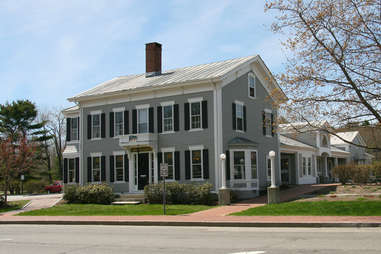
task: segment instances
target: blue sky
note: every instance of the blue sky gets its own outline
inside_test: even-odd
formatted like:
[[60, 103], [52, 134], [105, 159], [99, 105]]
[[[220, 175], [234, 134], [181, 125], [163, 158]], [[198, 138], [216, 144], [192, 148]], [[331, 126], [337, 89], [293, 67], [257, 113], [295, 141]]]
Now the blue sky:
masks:
[[191, 0], [148, 1], [106, 0], [0, 0], [0, 103], [20, 99], [31, 99], [41, 108], [66, 107], [72, 105], [66, 99], [99, 83], [120, 75], [143, 73], [145, 69], [145, 43], [155, 41], [163, 43], [163, 70], [217, 61], [232, 58], [260, 54], [273, 73], [280, 72], [285, 58], [280, 45], [281, 36], [272, 33], [269, 28], [275, 17], [272, 13], [264, 13], [264, 2], [251, 0]]

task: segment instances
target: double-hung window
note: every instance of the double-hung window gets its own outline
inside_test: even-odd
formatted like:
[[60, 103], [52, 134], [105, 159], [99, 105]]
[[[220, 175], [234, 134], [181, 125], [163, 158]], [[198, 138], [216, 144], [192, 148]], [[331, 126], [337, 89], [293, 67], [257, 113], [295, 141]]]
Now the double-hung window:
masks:
[[91, 116], [92, 124], [92, 138], [100, 138], [101, 136], [101, 115], [99, 114], [95, 114]]
[[70, 136], [71, 134], [71, 140], [79, 140], [78, 133], [78, 126], [79, 118], [77, 117], [75, 118], [71, 118], [71, 131]]
[[163, 154], [163, 162], [167, 164], [168, 166], [168, 176], [165, 178], [169, 180], [173, 180], [175, 179], [174, 170], [174, 152], [172, 151], [164, 151]]
[[173, 109], [173, 105], [166, 105], [164, 106], [163, 107], [163, 112], [162, 110], [163, 118], [163, 122], [164, 132], [171, 132], [174, 130], [173, 117], [174, 113]]
[[191, 174], [192, 172], [191, 178], [194, 179], [202, 179], [203, 177], [203, 171], [202, 154], [202, 150], [192, 150], [191, 153]]
[[251, 177], [252, 179], [256, 179], [257, 177], [257, 153], [256, 151], [252, 151], [251, 153], [250, 151], [251, 167]]
[[234, 159], [233, 163], [234, 171], [234, 178], [235, 180], [242, 179], [246, 179], [245, 174], [245, 152], [243, 151], [234, 151], [233, 153]]
[[124, 112], [122, 111], [118, 111], [113, 113], [115, 114], [114, 118], [114, 123], [115, 129], [114, 127], [115, 132], [115, 136], [120, 136], [124, 134]]
[[137, 113], [138, 133], [148, 133], [149, 123], [149, 111], [148, 113], [149, 108], [148, 107], [146, 108], [141, 108], [137, 109]]
[[92, 182], [100, 182], [101, 180], [101, 157], [99, 156], [95, 157], [92, 157]]
[[267, 180], [270, 181], [271, 181], [271, 160], [267, 155], [266, 159], [267, 169]]
[[236, 130], [244, 131], [244, 121], [243, 104], [239, 103], [236, 103]]
[[75, 160], [74, 158], [72, 159], [68, 159], [68, 183], [74, 183], [75, 181]]
[[268, 137], [272, 137], [273, 133], [271, 132], [273, 131], [272, 124], [273, 126], [272, 117], [272, 111], [267, 109], [265, 109], [263, 113], [263, 126], [264, 132], [263, 134]]
[[249, 73], [248, 78], [248, 87], [249, 97], [251, 98], [255, 98], [256, 96], [256, 81], [255, 77], [253, 73]]
[[308, 175], [311, 175], [312, 173], [312, 158], [310, 157], [308, 157], [308, 165], [307, 163], [308, 171]]
[[115, 155], [115, 179], [117, 182], [121, 182], [124, 181], [124, 155]]
[[305, 157], [303, 157], [303, 175], [305, 176], [307, 173], [307, 158]]
[[190, 103], [190, 107], [191, 115], [190, 113], [191, 121], [191, 129], [200, 129], [201, 127], [201, 101], [197, 101], [199, 102], [192, 102]]

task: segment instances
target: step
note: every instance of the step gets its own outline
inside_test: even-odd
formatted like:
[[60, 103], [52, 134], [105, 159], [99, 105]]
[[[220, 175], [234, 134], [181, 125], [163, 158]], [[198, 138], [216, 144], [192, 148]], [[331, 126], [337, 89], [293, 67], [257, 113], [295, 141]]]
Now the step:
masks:
[[144, 194], [136, 194], [132, 193], [134, 194], [120, 194], [120, 196], [114, 200], [119, 201], [127, 201], [129, 202], [138, 201], [142, 203], [144, 203], [145, 199]]
[[113, 204], [111, 205], [137, 205], [142, 203], [139, 201], [116, 201], [111, 203]]

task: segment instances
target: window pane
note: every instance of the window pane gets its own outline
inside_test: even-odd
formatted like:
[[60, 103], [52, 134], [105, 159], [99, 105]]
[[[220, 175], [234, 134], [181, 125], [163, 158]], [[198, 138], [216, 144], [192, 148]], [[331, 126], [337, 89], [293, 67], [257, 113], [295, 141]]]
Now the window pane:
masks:
[[192, 151], [192, 164], [200, 164], [201, 162], [201, 150], [196, 150]]
[[192, 165], [192, 178], [197, 179], [202, 178], [201, 169], [201, 165]]
[[164, 106], [163, 108], [164, 114], [164, 118], [171, 118], [172, 116], [172, 105], [168, 106]]
[[173, 169], [173, 152], [164, 152], [164, 163], [167, 163], [168, 165], [168, 175], [167, 179], [172, 179], [174, 178]]
[[69, 163], [68, 176], [68, 182], [73, 183], [71, 182], [75, 182], [75, 160], [73, 159], [69, 159]]
[[238, 151], [234, 152], [234, 179], [245, 179], [245, 155], [243, 151]]
[[197, 103], [192, 103], [191, 106], [191, 114], [194, 115], [200, 115], [200, 102], [195, 102]]
[[272, 130], [271, 126], [272, 128], [271, 117], [271, 113], [265, 113], [265, 123], [266, 131], [266, 135], [271, 136], [272, 134]]
[[116, 136], [123, 135], [123, 112], [115, 112], [115, 134]]
[[191, 103], [191, 128], [194, 129], [201, 128], [201, 110], [200, 112], [201, 106], [200, 108], [201, 103], [199, 102], [195, 102], [197, 103]]
[[236, 126], [237, 130], [243, 130], [243, 120], [241, 118], [237, 118], [237, 128]]
[[93, 138], [99, 138], [100, 136], [100, 115], [92, 115], [92, 122], [93, 126], [92, 131]]
[[93, 176], [93, 182], [99, 182], [100, 180], [100, 157], [93, 157], [93, 166], [92, 170]]
[[116, 181], [124, 181], [124, 167], [123, 163], [124, 157], [123, 155], [118, 155], [116, 156], [115, 157], [115, 169]]
[[256, 152], [251, 152], [251, 167], [252, 179], [256, 179], [257, 177], [257, 165]]
[[255, 89], [254, 88], [250, 88], [250, 95], [251, 97], [255, 97]]
[[192, 178], [202, 178], [202, 169], [201, 162], [202, 164], [201, 157], [201, 150], [195, 150], [193, 151], [192, 152]]
[[271, 159], [267, 159], [267, 174], [270, 179], [271, 176]]
[[147, 133], [148, 131], [148, 108], [144, 109], [139, 109], [138, 112], [138, 132], [141, 133]]

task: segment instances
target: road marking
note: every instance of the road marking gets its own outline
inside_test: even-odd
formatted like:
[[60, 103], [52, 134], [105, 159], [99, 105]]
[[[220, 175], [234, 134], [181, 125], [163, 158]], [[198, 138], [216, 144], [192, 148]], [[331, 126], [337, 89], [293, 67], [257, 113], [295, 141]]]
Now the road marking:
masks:
[[0, 241], [12, 241], [14, 239], [0, 239]]
[[233, 254], [263, 254], [267, 252], [265, 251], [247, 251], [249, 252], [244, 252], [230, 253]]

